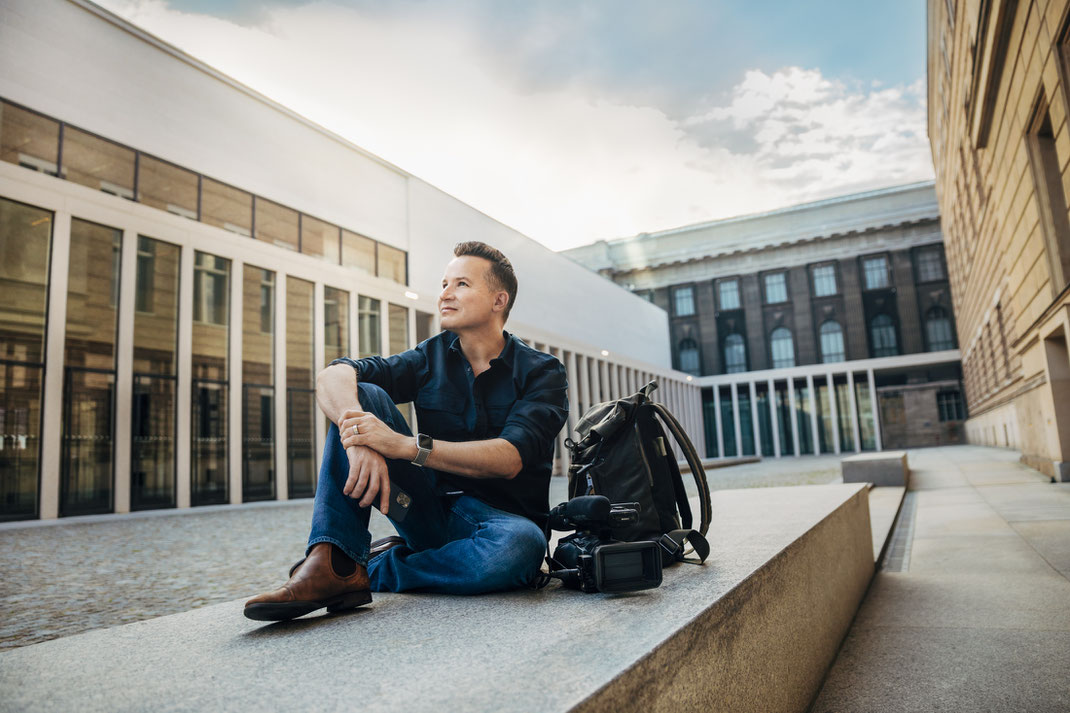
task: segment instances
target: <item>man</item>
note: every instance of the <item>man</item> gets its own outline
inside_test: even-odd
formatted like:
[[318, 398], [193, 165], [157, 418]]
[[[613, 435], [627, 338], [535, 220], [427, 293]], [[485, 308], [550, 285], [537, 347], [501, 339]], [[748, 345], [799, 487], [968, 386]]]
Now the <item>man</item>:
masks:
[[[317, 402], [331, 422], [318, 482], [306, 557], [290, 570], [290, 579], [280, 588], [247, 601], [244, 615], [257, 620], [286, 620], [326, 607], [331, 613], [371, 602], [371, 591], [419, 591], [471, 594], [527, 585], [539, 570], [546, 545], [543, 528], [548, 512], [548, 492], [554, 439], [568, 417], [567, 384], [562, 363], [503, 331], [516, 297], [517, 281], [510, 262], [497, 250], [479, 241], [458, 244], [445, 271], [438, 303], [442, 333], [394, 357], [337, 360], [317, 375]], [[370, 545], [369, 508], [375, 502], [401, 535]], [[414, 401], [420, 433], [415, 438], [394, 404]]]

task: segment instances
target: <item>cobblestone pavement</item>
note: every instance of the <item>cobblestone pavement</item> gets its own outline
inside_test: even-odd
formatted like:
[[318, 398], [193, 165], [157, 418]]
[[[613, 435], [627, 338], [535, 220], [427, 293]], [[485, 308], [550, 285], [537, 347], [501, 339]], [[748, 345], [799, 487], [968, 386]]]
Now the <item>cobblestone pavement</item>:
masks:
[[[290, 565], [303, 555], [312, 509], [310, 500], [176, 512], [172, 511], [0, 528], [0, 649], [23, 646], [92, 629], [114, 626], [251, 596], [283, 583]], [[826, 483], [839, 479], [839, 456], [821, 456], [812, 458], [773, 460], [708, 471], [711, 489]], [[373, 539], [393, 533], [389, 523], [374, 510], [371, 527]], [[551, 505], [567, 499], [565, 478], [552, 480]], [[684, 477], [693, 491], [693, 478]]]

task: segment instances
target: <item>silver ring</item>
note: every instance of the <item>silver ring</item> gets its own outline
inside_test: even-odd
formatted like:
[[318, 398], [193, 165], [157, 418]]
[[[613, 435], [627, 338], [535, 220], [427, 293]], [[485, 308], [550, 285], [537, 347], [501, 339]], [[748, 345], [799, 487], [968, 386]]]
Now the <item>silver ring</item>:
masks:
[[354, 436], [359, 434], [359, 430], [357, 425], [355, 424], [352, 428], [352, 433]]

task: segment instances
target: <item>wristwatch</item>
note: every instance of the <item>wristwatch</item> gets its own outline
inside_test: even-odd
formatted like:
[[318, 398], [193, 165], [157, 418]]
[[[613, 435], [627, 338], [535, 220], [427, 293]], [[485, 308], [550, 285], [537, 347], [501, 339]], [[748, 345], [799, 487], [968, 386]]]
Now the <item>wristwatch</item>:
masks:
[[418, 453], [411, 463], [418, 466], [423, 466], [430, 454], [433, 447], [433, 438], [424, 434], [418, 434], [417, 441]]

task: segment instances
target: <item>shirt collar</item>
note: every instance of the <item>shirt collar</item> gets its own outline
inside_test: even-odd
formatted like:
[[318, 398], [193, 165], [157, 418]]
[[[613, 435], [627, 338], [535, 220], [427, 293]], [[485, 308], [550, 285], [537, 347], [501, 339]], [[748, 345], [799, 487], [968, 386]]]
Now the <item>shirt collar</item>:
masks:
[[[499, 356], [491, 360], [491, 364], [499, 360], [512, 368], [515, 351], [515, 344], [516, 338], [507, 331], [503, 330], [503, 336], [505, 341], [505, 345]], [[450, 332], [450, 340], [448, 348], [449, 352], [454, 352], [463, 357], [463, 353], [460, 347], [459, 337], [457, 334]]]

